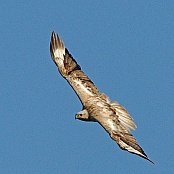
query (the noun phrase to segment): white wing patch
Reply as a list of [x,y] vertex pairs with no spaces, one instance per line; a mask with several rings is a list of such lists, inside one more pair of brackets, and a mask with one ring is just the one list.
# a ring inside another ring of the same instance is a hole
[[55,58],[54,59],[54,60],[58,66],[64,65],[64,61],[65,49],[61,48],[56,49],[53,53]]
[[56,49],[54,52],[54,56],[57,58],[59,58],[63,60],[64,58],[65,53],[65,49],[63,48],[58,48],[60,49]]
[[62,66],[63,64],[65,52],[64,42],[63,44],[63,42],[57,34],[53,31],[52,33],[50,45],[50,52],[53,60],[56,64],[58,67],[59,65]]

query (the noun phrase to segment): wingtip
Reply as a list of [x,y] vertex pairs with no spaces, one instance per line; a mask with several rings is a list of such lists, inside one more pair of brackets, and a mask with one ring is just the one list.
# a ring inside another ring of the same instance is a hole
[[63,48],[64,50],[64,43],[63,42],[59,36],[55,31],[54,33],[54,29],[51,34],[51,37],[50,46],[54,48],[54,49],[59,48]]
[[147,160],[153,164],[154,165],[156,164],[150,159],[148,157],[144,152],[144,150],[142,154],[138,154],[139,156]]
[[65,53],[65,49],[63,41],[61,39],[58,34],[57,35],[54,31],[54,29],[51,34],[50,49],[50,53],[52,58],[56,65],[60,64],[59,63],[57,59],[56,61],[56,58],[61,58],[63,60]]
[[57,35],[54,30],[53,30],[51,34],[51,40],[54,38],[56,38],[56,34]]
[[157,165],[153,162],[153,161],[148,158],[145,158],[150,162],[155,166]]
[[145,153],[141,147],[140,147],[142,151],[140,153],[140,151],[137,153],[129,151],[130,152],[139,156],[147,160],[153,164],[155,166],[157,165],[150,159],[148,157]]
[[142,150],[138,152],[140,153],[138,153],[130,152],[133,153],[147,160],[153,164],[154,165],[156,164],[150,159],[148,157],[141,147],[137,144],[140,148]]
[[141,147],[139,146],[141,150],[141,153],[139,154],[138,155],[143,158],[149,161],[150,162],[154,165],[156,164],[150,159],[148,157]]
[[137,153],[133,153],[137,155],[138,155],[143,158],[147,160],[153,164],[154,165],[156,164],[150,159],[148,157],[145,153],[141,147],[140,147],[142,151],[138,154]]

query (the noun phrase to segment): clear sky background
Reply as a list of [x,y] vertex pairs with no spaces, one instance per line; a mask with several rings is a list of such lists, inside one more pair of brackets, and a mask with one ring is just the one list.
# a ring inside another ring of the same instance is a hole
[[[151,173],[156,174],[173,173],[174,169],[174,115],[173,111],[174,105],[174,1],[127,1],[101,0],[96,1],[90,0],[86,1],[82,0],[74,1],[69,0],[45,1],[11,1],[7,0],[0,3],[0,53],[1,57],[0,78],[0,173],[5,174],[40,174],[51,174],[64,173],[85,174],[94,173],[99,174],[110,173],[116,174],[139,173],[144,174]],[[96,85],[100,91],[108,95],[111,100],[116,100],[128,110],[137,125],[137,130],[132,132],[140,145],[151,159],[155,162],[156,166],[141,158],[120,149],[99,124],[83,122],[75,119],[75,115],[82,107],[80,102],[71,88],[58,72],[50,56],[49,49],[50,36],[53,29],[60,35],[69,51]]]

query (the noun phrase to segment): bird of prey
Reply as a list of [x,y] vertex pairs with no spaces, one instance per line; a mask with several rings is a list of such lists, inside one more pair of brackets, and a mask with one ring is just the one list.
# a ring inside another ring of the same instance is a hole
[[137,155],[148,160],[154,164],[147,156],[143,150],[138,144],[136,140],[130,132],[131,129],[135,130],[136,126],[132,118],[123,106],[121,106],[117,101],[111,102],[105,94],[99,92],[99,91],[94,84],[90,79],[81,69],[81,68],[76,61],[68,51],[60,37],[53,31],[51,36],[50,47],[50,54],[60,73],[67,81],[71,86],[77,95],[81,102],[83,106],[82,110],[75,115],[75,118],[84,121],[88,121],[97,122],[108,132],[110,136],[118,145],[122,150],[126,150],[129,152]]

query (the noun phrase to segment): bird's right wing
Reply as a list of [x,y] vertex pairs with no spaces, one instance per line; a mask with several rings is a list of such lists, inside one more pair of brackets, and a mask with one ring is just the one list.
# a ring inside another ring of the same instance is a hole
[[122,150],[126,150],[129,152],[137,155],[148,160],[154,164],[147,156],[134,137],[130,132],[130,129],[132,129],[136,128],[136,126],[133,122],[133,121],[131,117],[126,110],[126,109],[119,105],[117,102],[111,103],[105,102],[110,100],[104,100],[104,99],[103,95],[102,98],[98,97],[94,98],[93,96],[89,102],[89,108],[87,108],[88,111],[97,121],[109,134],[112,139],[117,143]]

